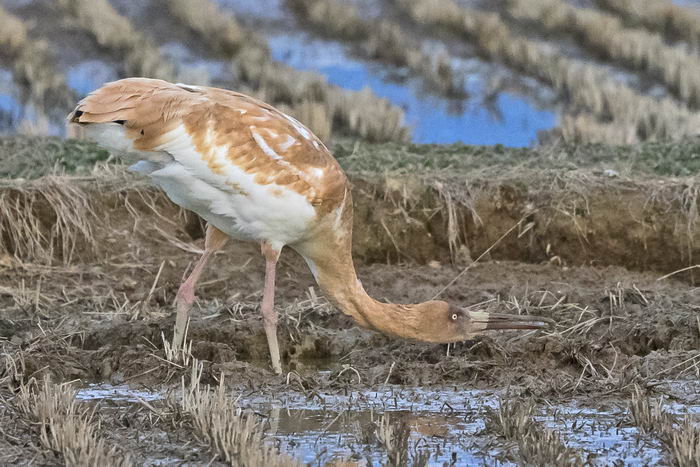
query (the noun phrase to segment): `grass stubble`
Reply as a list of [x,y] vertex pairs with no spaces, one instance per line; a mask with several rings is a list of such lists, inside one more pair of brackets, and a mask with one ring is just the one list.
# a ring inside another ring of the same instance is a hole
[[512,30],[508,23],[497,13],[491,13],[464,7],[451,0],[392,0],[412,21],[437,31],[449,31],[473,43],[486,58],[499,61],[519,72],[533,77],[551,87],[565,104],[567,112],[560,123],[560,135],[565,141],[578,142],[601,142],[611,144],[626,144],[649,140],[676,139],[695,134],[700,124],[700,117],[672,99],[667,98],[657,99],[641,94],[629,86],[610,77],[607,70],[599,66],[565,56]]
[[[12,353],[4,352],[1,357],[5,367],[0,373],[0,401],[6,410],[14,410],[36,436],[38,443],[48,456],[59,455],[66,466],[85,467],[97,466],[116,467],[136,465],[130,456],[109,445],[101,435],[102,425],[99,406],[90,407],[76,400],[76,391],[67,383],[55,384],[51,380],[52,369],[47,368],[48,372],[35,372],[36,377],[43,373],[42,384],[33,376],[28,377],[25,356],[32,350],[18,350]],[[242,410],[236,404],[237,399],[229,396],[222,374],[219,385],[216,389],[200,384],[203,367],[201,362],[193,358],[190,353],[186,361],[180,359],[181,391],[179,397],[172,393],[161,403],[152,404],[142,400],[142,404],[152,412],[161,428],[191,431],[225,463],[234,466],[255,466],[290,467],[303,465],[290,456],[282,453],[265,436],[264,425],[254,413]],[[45,339],[56,340],[53,334]]]
[[13,354],[3,353],[4,368],[0,375],[0,397],[6,410],[14,410],[15,418],[24,420],[32,433],[32,438],[37,437],[39,445],[49,453],[59,456],[63,463],[70,467],[88,467],[98,465],[108,467],[124,467],[134,465],[129,455],[121,452],[115,446],[110,447],[101,434],[102,430],[100,418],[94,409],[81,405],[76,399],[76,391],[71,388],[69,383],[56,384],[51,381],[47,374],[41,383],[33,377],[26,378],[24,373],[23,350]]
[[174,65],[162,56],[156,45],[145,35],[134,28],[128,18],[119,14],[107,0],[59,0],[58,4],[74,22],[76,27],[92,36],[98,45],[118,56],[123,67],[123,76],[139,76],[169,80],[176,80],[176,71]]
[[[496,59],[551,86],[568,106],[557,135],[568,141],[596,141],[612,143],[630,143],[652,139],[674,139],[695,133],[700,124],[694,113],[671,99],[644,96],[629,86],[611,78],[604,68],[558,54],[516,33],[496,14],[464,8],[451,1],[419,0],[414,1],[394,0],[414,21],[432,27],[446,27],[471,39],[490,59]],[[175,0],[167,5],[171,14],[199,34],[215,53],[231,58],[234,75],[257,96],[273,102],[295,115],[327,141],[331,134],[348,132],[373,141],[406,140],[409,136],[401,110],[367,90],[352,92],[332,86],[315,73],[297,71],[272,60],[264,41],[209,0]],[[506,11],[513,18],[536,19],[553,31],[574,25],[584,44],[615,62],[653,74],[684,101],[694,107],[700,106],[700,62],[680,47],[670,47],[658,36],[643,30],[626,28],[620,20],[594,10],[573,7],[559,0],[508,0]],[[293,9],[304,19],[300,22],[337,39],[354,44],[359,55],[409,69],[425,81],[426,87],[448,97],[463,97],[464,79],[446,54],[426,54],[397,22],[362,18],[354,6],[332,0],[288,0]],[[60,0],[59,4],[79,28],[89,33],[99,45],[119,56],[126,75],[141,75],[173,80],[184,73],[162,56],[158,48],[146,35],[138,31],[105,0]],[[62,77],[50,65],[44,44],[29,38],[23,22],[0,9],[4,26],[0,41],[11,54],[15,73],[37,100],[60,100],[62,108],[75,99]],[[639,23],[650,29],[664,30],[694,45],[700,35],[700,15],[658,0],[641,5],[639,0],[598,0],[599,6],[624,14],[626,22]]]
[[[201,369],[197,369],[199,376],[191,378],[190,393],[187,393],[187,386],[183,386],[183,399],[180,403],[180,409],[184,415],[183,419],[188,421],[203,441],[223,458],[237,459],[237,456],[250,456],[254,459],[261,458],[267,459],[268,454],[255,451],[247,451],[246,446],[254,440],[260,439],[260,426],[255,427],[255,420],[248,421],[244,412],[234,412],[225,416],[221,419],[207,419],[207,411],[198,411],[198,406],[220,407],[222,403],[217,401],[225,399],[231,407],[232,397],[223,395],[210,388],[202,389],[198,382],[201,378]],[[610,314],[601,314],[596,310],[566,302],[562,303],[560,298],[552,297],[555,303],[549,311],[550,313],[568,311],[570,315],[579,315],[579,321],[570,320],[571,326],[560,332],[563,341],[572,336],[581,336],[588,338],[590,332],[595,326],[609,322],[611,329],[618,316],[624,318],[627,296],[631,291],[620,286],[609,290],[606,295],[610,308]],[[548,459],[569,459],[570,453],[557,434],[533,428],[527,428],[529,412],[525,410],[526,417],[518,416],[522,411],[510,410],[506,407],[504,414],[512,413],[516,428],[509,428],[503,416],[498,419],[504,433],[520,432],[526,435],[519,444],[518,455],[536,462],[544,462]],[[582,381],[584,386],[600,382],[617,391],[629,386],[630,382],[617,376],[625,372],[615,365],[606,367],[595,359],[585,348],[579,349],[564,349],[572,352],[572,358],[576,360],[581,368],[581,376],[578,382],[567,386],[569,392],[575,393]],[[674,435],[670,433],[664,442],[672,456],[681,460],[677,465],[695,465],[681,463],[682,459],[691,460],[697,458],[697,430],[689,421]],[[33,287],[25,288],[17,293],[17,306],[30,311],[42,311],[53,307],[57,303],[72,300],[81,294],[80,290],[70,297],[66,296],[66,292],[50,300],[45,299],[46,295],[39,285],[37,293]],[[406,458],[403,447],[405,443],[401,427],[397,427],[395,433],[379,435],[384,441],[380,441],[391,457],[400,460]],[[514,298],[503,305],[512,313],[531,313],[536,314],[547,313],[547,305],[528,299]],[[58,446],[68,457],[87,454],[79,454],[86,451],[78,445],[68,436],[52,438],[48,436],[51,432],[47,431],[48,435],[41,441],[46,445]],[[653,410],[644,412],[643,408],[637,411],[639,420],[659,418]],[[102,190],[109,192],[110,187],[95,173],[95,180]],[[18,223],[42,231],[41,227],[31,227],[37,225],[36,221],[26,220]],[[63,202],[52,203],[60,209],[76,210],[72,207],[65,207]],[[56,268],[56,272],[63,275],[61,280],[65,287],[66,271]],[[648,302],[638,289],[636,301]],[[35,182],[37,188],[42,186],[46,179],[33,182],[27,182],[27,186]],[[61,354],[53,348],[48,348],[43,352],[49,354]],[[179,362],[194,368],[198,364],[183,360]],[[115,181],[115,172],[107,172],[106,177]],[[89,414],[77,414],[78,418],[87,419]],[[52,250],[45,247],[42,254],[49,254]],[[33,208],[26,215],[37,215]],[[121,190],[130,185],[118,184]],[[75,194],[67,193],[66,197],[75,198]],[[134,224],[138,223],[140,217],[134,217]],[[93,199],[92,196],[85,194],[83,198]],[[65,183],[77,180],[66,178]],[[653,422],[643,422],[652,427]],[[91,433],[87,427],[82,432]],[[130,202],[123,203],[130,209]],[[134,210],[135,216],[143,215]],[[95,443],[99,444],[99,440],[94,436]],[[186,399],[184,394],[189,394],[190,398]],[[158,215],[153,207],[153,215]],[[72,408],[69,413],[77,413]],[[524,418],[526,422],[516,422]],[[86,181],[84,177],[77,182]],[[145,191],[141,196],[148,196]],[[191,358],[191,350],[187,357]],[[688,369],[692,369],[692,365],[688,365]],[[273,451],[270,456],[277,454]],[[94,231],[89,235],[96,235]],[[72,247],[66,251],[73,251]],[[193,387],[200,388],[194,391]]]
[[546,427],[535,419],[535,406],[533,401],[516,401],[508,399],[501,399],[498,409],[487,409],[485,421],[486,431],[495,433],[509,442],[516,444],[518,448],[516,458],[519,463],[526,465],[561,465],[580,466],[584,465],[582,454],[579,450],[566,446],[557,432]]
[[233,466],[300,467],[302,464],[292,457],[281,452],[265,438],[264,426],[253,412],[244,411],[236,405],[236,399],[228,394],[224,381],[224,375],[219,376],[219,387],[201,386],[202,363],[193,358],[190,367],[189,383],[185,383],[185,376],[182,377],[180,402],[170,401],[182,418],[186,420],[203,442],[216,452],[223,461]]
[[[328,140],[334,130],[356,135],[371,141],[403,141],[409,138],[409,130],[404,124],[404,111],[373,94],[370,90],[348,91],[330,85],[316,73],[295,70],[273,60],[265,43],[257,34],[239,25],[234,16],[208,0],[174,0],[168,3],[168,11],[176,19],[198,34],[214,53],[230,59],[232,85],[243,86],[240,90],[280,106],[281,110],[288,111],[311,128],[321,139]],[[92,36],[98,45],[114,53],[123,62],[123,76],[142,76],[177,81],[194,73],[184,67],[178,68],[164,57],[149,37],[134,28],[128,18],[121,15],[105,0],[62,0],[58,3],[71,17],[78,27]],[[208,84],[206,81],[192,84]]]
[[682,48],[667,45],[663,37],[647,30],[626,27],[619,18],[591,8],[580,8],[561,0],[509,0],[509,13],[516,18],[537,25],[538,31],[551,35],[572,35],[582,47],[589,50],[595,56],[601,57],[633,71],[646,72],[665,85],[679,99],[693,108],[700,106],[700,57]]
[[595,4],[621,16],[625,22],[637,27],[641,26],[653,31],[661,32],[668,40],[677,41],[685,41],[696,50],[700,50],[700,14],[689,8],[685,8],[668,0],[595,0]]
[[[560,55],[516,33],[496,14],[464,8],[451,1],[419,0],[414,1],[394,0],[417,23],[434,27],[446,27],[469,38],[489,58],[498,60],[551,86],[565,103],[568,111],[562,118],[559,131],[552,134],[568,141],[596,141],[616,144],[658,139],[674,139],[696,133],[699,118],[682,105],[667,98],[658,99],[643,95],[627,85],[611,78],[602,67]],[[405,140],[410,136],[401,110],[367,90],[346,91],[331,85],[315,73],[294,70],[273,60],[263,40],[209,0],[184,1],[175,0],[167,5],[173,16],[201,36],[214,52],[231,60],[233,73],[243,87],[262,99],[272,101],[307,124],[326,141],[332,134],[348,132],[372,141]],[[655,74],[689,105],[700,106],[699,62],[680,49],[669,47],[658,37],[644,31],[625,28],[619,20],[592,10],[577,9],[558,0],[537,0],[534,11],[521,0],[509,0],[507,10],[513,18],[547,18],[546,24],[555,29],[573,19],[579,33],[589,45],[612,60]],[[464,79],[445,53],[429,54],[421,49],[399,23],[361,18],[354,6],[332,0],[289,0],[290,7],[303,18],[301,23],[337,39],[355,44],[355,51],[364,57],[407,68],[424,80],[426,87],[448,97],[464,98]],[[62,0],[58,3],[71,17],[79,28],[89,33],[100,46],[112,51],[123,63],[125,75],[139,75],[175,80],[188,70],[180,70],[161,55],[156,45],[105,1]],[[59,73],[52,72],[39,42],[27,40],[26,27],[19,21],[0,9],[9,33],[0,38],[13,53],[16,72],[30,83],[29,87],[37,97],[69,100],[73,97]],[[679,13],[654,4],[654,14],[663,17],[677,29]]]
[[400,416],[396,416],[387,412],[380,416],[375,425],[374,435],[380,446],[386,454],[387,458],[387,465],[394,467],[400,467],[409,465],[419,467],[427,466],[430,459],[430,451],[416,447],[411,450],[411,429],[408,423]]
[[465,86],[465,75],[451,62],[451,58],[446,52],[436,53],[425,52],[422,46],[412,35],[404,30],[399,23],[383,19],[364,19],[359,13],[354,5],[334,0],[286,0],[299,19],[300,24],[331,38],[354,44],[355,53],[366,59],[376,60],[393,66],[406,68],[415,76],[420,77],[429,92],[433,92],[450,99],[462,99],[466,97]]
[[629,414],[632,424],[636,426],[642,435],[655,437],[659,439],[672,465],[680,467],[700,467],[700,423],[687,414],[679,421],[677,415],[669,413],[661,400],[652,401],[647,393],[636,384],[633,388],[628,408]]

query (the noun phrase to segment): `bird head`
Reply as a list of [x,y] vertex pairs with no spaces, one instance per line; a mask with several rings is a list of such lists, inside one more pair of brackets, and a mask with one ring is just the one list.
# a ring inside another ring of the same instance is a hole
[[419,323],[417,330],[419,334],[419,339],[430,342],[445,343],[459,342],[470,339],[488,330],[532,330],[545,328],[554,323],[550,319],[537,316],[504,314],[469,310],[441,301],[429,301],[416,306],[420,310],[415,310]]

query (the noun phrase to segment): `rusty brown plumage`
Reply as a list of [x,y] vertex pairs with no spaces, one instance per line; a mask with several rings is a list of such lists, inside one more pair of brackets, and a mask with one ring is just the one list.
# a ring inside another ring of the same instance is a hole
[[[343,199],[347,180],[341,168],[323,143],[300,123],[268,104],[240,93],[216,88],[173,84],[166,81],[142,78],[131,78],[106,84],[80,101],[70,118],[70,122],[78,124],[123,122],[127,135],[133,142],[134,149],[141,151],[152,151],[167,144],[177,126],[183,125],[191,137],[197,151],[215,174],[224,171],[221,162],[217,162],[212,153],[215,147],[229,146],[226,160],[256,177],[256,181],[262,184],[275,184],[288,187],[305,196],[323,214],[332,211]],[[263,138],[270,150],[267,154],[256,135]]]

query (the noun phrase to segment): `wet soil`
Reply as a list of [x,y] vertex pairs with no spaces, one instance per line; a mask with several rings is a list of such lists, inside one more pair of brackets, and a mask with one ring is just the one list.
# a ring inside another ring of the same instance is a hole
[[[327,305],[315,289],[311,275],[301,271],[304,264],[295,257],[282,262],[277,297],[281,317],[279,334],[287,371],[299,371],[303,386],[339,388],[348,384],[371,385],[386,381],[397,384],[419,385],[466,381],[488,386],[489,382],[518,382],[542,394],[611,390],[646,378],[698,374],[692,355],[700,346],[700,335],[697,325],[700,302],[699,290],[671,279],[657,282],[658,275],[629,272],[621,268],[565,268],[550,264],[528,265],[510,262],[494,262],[474,265],[464,278],[442,294],[444,299],[464,306],[475,305],[497,311],[536,314],[553,318],[557,324],[552,332],[491,334],[472,341],[448,346],[399,341],[355,327],[351,320]],[[167,259],[153,292],[146,301],[159,267],[123,268],[119,275],[114,271],[61,272],[70,278],[69,288],[50,276],[52,271],[2,270],[5,284],[10,273],[18,282],[13,291],[25,290],[28,303],[17,303],[4,289],[1,334],[8,344],[25,349],[26,375],[49,371],[62,380],[161,383],[171,368],[158,362],[163,337],[169,340],[173,323],[172,302],[189,255],[172,255]],[[218,256],[199,293],[198,308],[193,314],[189,333],[194,357],[210,362],[212,373],[231,372],[241,384],[260,385],[282,381],[268,372],[266,343],[258,306],[262,281],[261,262],[252,249],[235,247]],[[380,299],[409,303],[427,299],[461,271],[453,267],[434,263],[429,266],[377,264],[358,268],[363,284],[370,294]],[[322,378],[315,370],[325,367],[338,374],[345,364],[359,372],[346,372],[337,380],[331,373]]]
[[[578,404],[589,408],[602,400],[617,407],[614,415],[592,414],[559,418],[560,428],[582,423],[597,427],[605,417],[608,432],[622,419],[631,389],[638,384],[686,404],[690,402],[656,387],[700,378],[700,289],[685,282],[653,272],[634,272],[621,267],[566,266],[552,261],[530,264],[506,260],[458,264],[433,259],[426,264],[407,262],[396,264],[358,262],[358,273],[367,291],[378,299],[412,303],[430,298],[467,266],[469,271],[442,294],[442,298],[462,306],[475,306],[501,312],[535,314],[553,318],[557,325],[549,332],[498,332],[450,346],[396,340],[359,328],[323,300],[302,260],[290,251],[283,255],[278,275],[277,307],[280,314],[279,335],[285,375],[271,373],[259,309],[264,264],[255,245],[233,243],[217,255],[200,288],[189,332],[193,357],[204,362],[203,383],[216,384],[223,374],[232,391],[256,398],[259,410],[276,428],[267,432],[282,448],[318,465],[348,456],[363,463],[383,458],[376,441],[362,441],[362,434],[373,433],[371,410],[354,407],[318,413],[317,401],[351,392],[361,395],[378,391],[427,388],[429,398],[452,406],[460,397],[430,392],[446,386],[451,392],[486,391],[491,399],[515,388],[520,397],[534,398],[544,404]],[[172,303],[181,278],[203,246],[203,239],[192,240],[186,230],[200,234],[198,219],[172,217],[180,227],[172,237],[145,228],[142,234],[130,224],[97,241],[101,252],[92,263],[40,265],[4,255],[0,266],[0,339],[6,364],[10,357],[21,364],[17,374],[7,366],[2,378],[11,390],[21,381],[48,375],[56,382],[74,381],[79,386],[94,384],[124,385],[161,394],[176,390],[189,369],[164,361],[163,339],[170,339],[174,322]],[[98,407],[106,438],[149,464],[209,463],[216,456],[178,424],[156,416],[139,401],[124,405],[107,398]],[[514,459],[508,450],[496,449],[498,441],[483,431],[480,412],[467,405],[445,420],[444,407],[436,414],[403,409],[396,416],[410,417],[415,440],[424,437],[432,440],[423,447],[435,453],[434,461],[449,462],[454,451],[464,460]],[[36,445],[36,431],[29,423],[9,422],[6,434],[16,462],[53,463],[57,461]],[[267,405],[284,394],[308,402],[311,412],[299,412],[283,401],[284,417]],[[634,453],[635,430],[608,446],[623,461]],[[580,431],[572,430],[570,439],[588,453],[600,451],[596,440],[586,445]],[[656,461],[665,455],[657,449],[644,453],[643,461]],[[420,434],[423,424],[438,434]],[[339,451],[333,432],[344,440]],[[466,446],[456,441],[472,435]],[[487,397],[476,392],[476,401]],[[454,418],[473,420],[467,424]]]
[[[374,434],[378,415],[390,412],[410,428],[412,446],[430,451],[432,464],[455,462],[518,462],[517,449],[504,442],[483,423],[487,413],[505,399],[534,399],[540,424],[555,430],[590,463],[623,462],[670,463],[657,437],[640,434],[630,421],[627,406],[636,386],[675,405],[679,414],[697,412],[700,371],[700,291],[695,270],[667,275],[697,261],[700,232],[693,220],[697,207],[689,179],[610,177],[593,170],[560,172],[527,181],[516,173],[508,179],[464,178],[470,197],[456,199],[455,177],[416,178],[398,170],[382,177],[353,174],[357,216],[355,246],[358,274],[366,290],[377,299],[408,304],[439,296],[455,304],[500,312],[542,315],[556,323],[547,331],[493,333],[450,346],[396,340],[359,328],[322,298],[305,263],[292,250],[283,252],[278,271],[277,305],[284,375],[272,374],[259,309],[264,267],[257,245],[231,242],[214,259],[201,284],[188,335],[192,345],[191,355],[203,363],[203,384],[218,384],[223,374],[227,388],[265,421],[270,440],[315,466],[349,460],[365,466],[385,459]],[[63,462],[60,456],[41,447],[36,424],[17,416],[13,406],[20,383],[49,376],[55,383],[70,382],[81,389],[78,399],[97,408],[103,439],[133,454],[136,464],[206,464],[220,460],[170,409],[168,399],[190,375],[189,366],[166,361],[163,347],[172,336],[174,298],[179,284],[203,247],[203,225],[197,217],[179,210],[156,191],[112,166],[82,177],[47,177],[34,181],[2,180],[0,193],[0,373],[0,462],[50,465]],[[529,216],[511,236],[498,241],[526,212]]]

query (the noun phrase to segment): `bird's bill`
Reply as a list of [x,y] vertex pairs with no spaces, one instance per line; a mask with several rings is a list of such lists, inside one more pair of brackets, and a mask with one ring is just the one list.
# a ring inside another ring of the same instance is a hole
[[485,312],[469,312],[471,320],[476,326],[484,330],[503,330],[514,329],[525,330],[540,329],[548,327],[554,324],[552,320],[544,317],[525,315],[516,315]]

